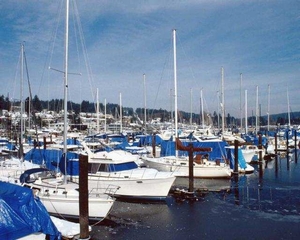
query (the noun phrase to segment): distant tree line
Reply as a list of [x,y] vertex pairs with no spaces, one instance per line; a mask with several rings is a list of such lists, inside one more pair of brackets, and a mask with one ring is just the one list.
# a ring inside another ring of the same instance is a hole
[[[54,99],[47,101],[40,100],[36,94],[31,101],[31,106],[29,109],[29,98],[25,98],[25,110],[28,114],[30,108],[30,112],[39,112],[45,109],[57,112],[63,110],[64,104],[63,99]],[[67,105],[69,111],[73,111],[76,115],[81,112],[92,113],[96,113],[96,103],[83,100],[80,104],[68,101]],[[147,119],[148,121],[152,119],[159,118],[163,121],[169,121],[173,119],[174,113],[161,108],[159,109],[147,109]],[[184,123],[189,123],[192,117],[192,122],[198,124],[202,124],[201,114],[191,113],[180,111],[178,114],[178,121]],[[132,116],[135,121],[134,112],[142,121],[144,118],[144,108],[139,108],[135,109],[127,107],[122,107],[122,116]],[[215,111],[212,115],[208,113],[204,113],[204,122],[207,124],[212,124],[216,126],[221,123],[222,119],[220,114]],[[20,106],[20,101],[11,102],[9,98],[2,95],[0,98],[0,110],[5,110],[10,111],[13,106]],[[286,113],[270,115],[270,124],[283,125],[288,123],[288,117]],[[120,105],[112,103],[107,103],[106,108],[106,113],[112,115],[117,118],[120,116]],[[240,126],[240,119],[234,117],[227,113],[225,120],[225,125],[233,127],[236,126]],[[300,124],[300,112],[291,113],[291,124]],[[267,125],[267,116],[259,116],[259,126]],[[255,117],[248,117],[248,124],[254,126],[256,122]],[[104,113],[104,105],[100,102],[100,110]]]

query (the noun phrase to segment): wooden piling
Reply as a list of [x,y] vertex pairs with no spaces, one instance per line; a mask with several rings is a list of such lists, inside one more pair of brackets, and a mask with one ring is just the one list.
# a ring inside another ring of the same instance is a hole
[[80,233],[80,239],[88,239],[89,237],[89,217],[88,212],[89,214],[88,203],[88,156],[86,155],[80,154],[79,159],[79,213]]
[[258,164],[259,170],[259,180],[261,181],[263,177],[263,169],[262,154],[262,136],[263,135],[259,134],[259,141],[258,145],[259,153],[259,160]]
[[234,174],[234,191],[235,203],[236,205],[240,205],[239,196],[239,178],[238,174]]
[[239,144],[238,140],[234,140],[234,147],[235,145],[234,152],[234,174],[238,174],[239,173],[238,168],[238,150]]
[[277,153],[277,133],[275,133],[275,153],[277,156],[278,151]]
[[278,174],[278,156],[276,153],[275,158],[275,175],[277,178]]
[[294,134],[294,138],[295,146],[294,151],[295,149],[295,155],[294,153],[295,157],[295,163],[297,163],[298,156],[297,143],[297,132],[295,129]]
[[262,160],[262,136],[263,135],[259,134],[259,142],[258,146],[259,152],[259,161],[261,164]]
[[189,192],[193,192],[194,190],[194,173],[193,169],[194,171],[193,162],[193,144],[191,143],[189,143],[189,149],[188,153],[189,157]]
[[21,159],[25,158],[24,157],[23,143],[21,142],[21,138],[19,138],[19,146],[20,146],[18,154],[20,155],[18,157]]
[[43,136],[43,143],[44,141],[43,148],[46,149],[47,147],[46,136]]
[[156,157],[156,135],[157,134],[153,133],[152,140],[152,153],[153,157]]
[[192,143],[189,143],[189,145],[185,147],[177,137],[175,141],[176,149],[179,150],[184,151],[188,151],[189,159],[189,192],[193,192],[194,190],[194,173],[193,168],[194,170],[193,153],[196,152],[210,152],[213,150],[210,148],[208,148],[194,147]]
[[286,133],[286,153],[288,156],[289,152],[289,143],[288,145],[289,141],[288,143],[289,137],[289,129]]

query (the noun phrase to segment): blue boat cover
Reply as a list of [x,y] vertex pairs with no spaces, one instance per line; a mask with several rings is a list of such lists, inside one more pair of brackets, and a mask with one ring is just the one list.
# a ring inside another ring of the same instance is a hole
[[9,142],[8,141],[7,145],[6,145],[9,150],[16,150],[16,145]]
[[25,154],[24,159],[25,160],[30,161],[36,164],[42,165],[48,169],[51,170],[57,170],[60,159],[62,155],[62,151],[60,150],[38,148],[34,148],[29,151],[29,152]]
[[[191,143],[192,143],[194,147],[205,148],[212,148],[212,152],[198,152],[200,153],[195,152],[194,154],[200,154],[204,155],[208,154],[209,160],[217,160],[224,161],[226,154],[225,146],[228,144],[224,141],[216,142],[212,141],[196,142],[192,142],[186,141],[188,142],[182,142],[183,146],[187,146]],[[168,140],[170,141],[162,141],[161,146],[161,156],[170,156],[175,155],[175,143],[176,142]],[[181,156],[188,156],[188,152],[186,151],[178,151],[178,155]]]
[[61,233],[57,229],[44,206],[39,199],[34,197],[31,189],[23,187],[13,184],[0,181],[0,239],[17,239],[36,232],[41,232],[49,236],[51,240],[58,240],[62,239]]
[[66,158],[67,162],[65,167],[65,160],[63,153],[60,160],[59,167],[60,170],[64,175],[79,176],[79,154],[70,152],[67,152],[67,156]]
[[[227,148],[227,158],[230,162],[230,168],[233,169],[234,169],[235,162],[234,153],[235,149],[233,148]],[[246,167],[246,162],[241,149],[239,147],[238,152],[238,163],[240,168],[245,169]]]
[[62,151],[60,150],[46,149],[42,149],[34,148],[36,149],[32,149],[24,156],[24,160],[30,161],[36,164],[38,164],[52,171],[61,172],[64,174],[74,175],[73,176],[79,175],[79,163],[78,165],[79,154],[71,152],[67,152],[67,171],[64,165],[64,156]]

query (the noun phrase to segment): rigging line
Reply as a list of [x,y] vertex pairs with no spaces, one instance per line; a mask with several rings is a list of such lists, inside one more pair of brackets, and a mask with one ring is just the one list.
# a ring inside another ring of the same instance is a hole
[[53,30],[51,41],[52,41],[51,52],[49,59],[49,66],[51,66],[52,62],[53,53],[54,51],[54,47],[56,42],[58,31],[60,20],[62,18],[63,4],[64,0],[62,0],[60,5],[59,6],[59,13],[57,17],[56,23],[56,27],[55,30]]
[[[7,81],[6,89],[5,93],[6,92],[8,93],[8,97],[7,95],[9,101],[14,98],[14,91],[16,87],[17,78],[18,74],[21,71],[19,70],[20,64],[21,55],[20,53],[16,67],[16,70],[13,84],[9,84],[13,82],[11,81]],[[9,89],[13,89],[13,92],[11,97],[9,97],[10,93],[9,95]],[[1,87],[5,88],[2,86],[1,86]]]
[[[96,104],[97,106],[97,99],[95,98],[97,98],[96,95],[93,95],[95,94],[92,95],[96,97],[91,100],[93,100],[93,102],[95,113],[97,111],[96,108],[97,110]],[[98,89],[94,90],[97,91],[97,90]],[[99,92],[98,91],[98,93],[99,93]],[[99,105],[100,105],[100,104],[99,103]],[[100,110],[100,109],[99,108],[99,110]]]
[[19,71],[20,73],[20,71],[19,67],[20,69],[21,56],[22,52],[21,54],[20,52],[19,57],[16,69],[14,81],[13,87],[13,91],[12,94],[11,99],[15,99],[15,91],[17,83],[17,79],[16,81]]
[[70,100],[72,99],[70,94],[71,94],[69,90],[68,92],[68,99],[69,99],[67,103],[70,107],[70,110],[73,111],[73,104],[72,106],[73,101]]
[[82,26],[79,15],[78,9],[76,4],[74,1],[74,9],[76,12],[77,21],[81,42],[83,53],[84,58],[87,72],[88,72],[88,78],[91,91],[92,95],[92,99],[95,99],[94,92],[91,90],[93,89],[92,87],[94,83],[92,71],[91,66],[90,68],[89,57],[87,51],[85,40],[83,32]]
[[218,142],[218,145],[221,153],[221,157],[224,158],[225,164],[226,162],[226,149],[222,148],[220,144],[220,142]]
[[206,99],[204,97],[204,93],[203,96],[203,104],[202,102],[203,106],[203,110],[205,105],[206,110],[207,108],[207,113],[205,113],[210,115],[210,113],[208,105]]
[[51,196],[49,195],[47,195],[47,197],[50,203],[58,216],[61,216],[59,217],[63,219],[64,220],[68,220],[63,216],[65,215],[63,215],[59,212],[58,211],[53,203],[49,197]]
[[[45,71],[46,69],[48,70],[52,63],[52,59],[54,50],[55,43],[57,38],[57,34],[59,26],[60,18],[61,20],[62,10],[63,0],[61,0],[61,2],[59,6],[58,7],[57,12],[59,12],[59,13],[56,19],[56,28],[53,29],[49,43],[46,60],[45,61],[43,70],[40,83],[38,90],[39,93],[41,88],[42,87],[42,83],[44,76]],[[48,98],[49,96],[49,86],[47,87],[48,89]],[[48,81],[49,79],[49,71],[47,71],[48,73]],[[52,41],[52,47],[51,44],[50,44]]]
[[[37,121],[36,116],[34,112],[34,108],[32,100],[33,99],[32,96],[31,86],[30,81],[28,67],[27,60],[24,48],[23,50],[24,60],[26,72],[27,82],[28,82],[29,94],[31,100],[30,103],[31,109],[33,112],[33,114],[32,115],[35,128],[35,132],[36,136],[37,144],[38,149],[40,149],[39,139],[38,138]],[[41,151],[38,152],[40,152],[40,156],[44,161],[44,156],[43,158]],[[30,115],[31,113],[29,112],[28,114]]]
[[183,51],[184,55],[186,58],[187,59],[189,68],[192,74],[193,79],[196,79],[193,71],[192,70],[191,66],[190,68],[191,64],[190,61],[188,59],[185,49],[184,50],[183,45],[180,38],[177,37],[179,46],[180,46]]
[[[73,26],[75,38],[75,42],[77,57],[79,71],[80,73],[75,75],[82,75],[81,72],[81,64],[79,50],[78,38],[78,34],[77,27],[79,30],[80,26],[76,27],[77,18],[78,12],[77,14],[75,2],[71,1],[71,2],[73,5],[72,6],[74,10],[73,14],[71,16],[73,20]],[[73,107],[73,101],[70,101],[69,104],[72,111],[74,110]],[[68,95],[69,95],[69,99],[71,99],[71,88],[69,88]],[[81,92],[81,87],[80,90]]]
[[160,79],[158,88],[154,101],[154,106],[152,110],[150,115],[152,119],[153,117],[154,111],[159,92],[163,77],[164,72],[166,68],[167,63],[169,63],[171,58],[172,52],[172,45],[171,43],[169,49],[169,53],[166,57],[163,68],[162,70]]
[[[79,51],[78,36],[78,31],[77,31],[75,18],[76,16],[74,12],[72,15],[73,22],[72,20],[73,24],[73,26],[75,37],[75,41],[77,53],[77,58],[79,66],[78,69],[79,67],[79,72],[81,72],[81,63],[79,55]],[[72,0],[71,3],[73,3]],[[75,10],[75,5],[74,8]]]

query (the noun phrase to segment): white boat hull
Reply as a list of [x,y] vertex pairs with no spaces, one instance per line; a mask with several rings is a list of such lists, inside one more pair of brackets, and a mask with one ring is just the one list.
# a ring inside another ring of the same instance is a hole
[[242,152],[245,159],[246,163],[251,163],[254,158],[256,154],[256,152],[252,150],[244,149],[242,149]]
[[88,180],[89,188],[105,189],[107,193],[109,189],[119,188],[115,191],[111,190],[111,195],[118,198],[129,198],[153,200],[161,200],[167,197],[170,190],[176,178],[175,176],[169,173],[163,173],[155,171],[153,174],[149,174],[150,169],[144,168],[146,169],[140,169],[140,171],[126,171],[111,173],[103,173],[89,174]]
[[[154,168],[160,171],[166,171],[173,172],[176,177],[189,177],[189,167],[188,160],[181,161],[177,164],[175,158],[171,157],[164,157],[162,158],[143,158],[144,163],[150,168]],[[213,162],[208,161],[203,164],[194,164],[193,171],[194,177],[199,178],[227,178],[231,177],[232,172],[229,166],[224,166],[224,164],[217,165]]]
[[[59,216],[63,216],[69,218],[78,218],[80,213],[79,212],[79,198],[76,198],[72,199],[68,198],[68,201],[59,197],[57,198],[52,198],[54,197],[49,198],[44,196],[39,198],[41,199],[41,200],[44,205],[49,213],[53,215]],[[89,200],[89,219],[94,220],[100,220],[105,218],[108,214],[113,205],[114,200],[92,199],[94,200]]]
[[[68,185],[74,185],[70,183],[63,185],[52,186],[38,183],[33,184],[26,184],[26,186],[32,188],[36,196],[40,198],[41,201],[44,205],[47,210],[51,215],[62,216],[70,218],[79,218],[79,193],[78,188],[73,188]],[[90,220],[101,220],[107,216],[111,209],[114,203],[114,199],[105,194],[94,191],[89,191],[89,195],[88,200],[89,205],[88,207],[89,211],[88,215]]]

